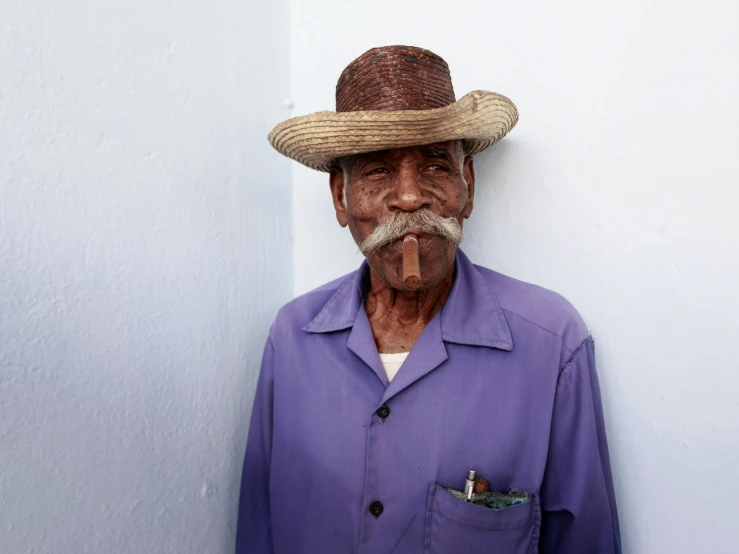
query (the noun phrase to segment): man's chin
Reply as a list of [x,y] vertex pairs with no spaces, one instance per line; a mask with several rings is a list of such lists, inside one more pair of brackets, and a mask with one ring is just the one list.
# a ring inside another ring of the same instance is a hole
[[[458,246],[446,239],[435,235],[419,241],[421,261],[420,267],[421,281],[422,286],[419,290],[430,288],[444,280],[448,272],[443,270],[448,266],[451,248],[451,267],[454,267],[454,256]],[[377,276],[391,288],[402,291],[412,291],[403,283],[403,241],[401,239],[392,243],[379,247],[364,255],[370,267]]]

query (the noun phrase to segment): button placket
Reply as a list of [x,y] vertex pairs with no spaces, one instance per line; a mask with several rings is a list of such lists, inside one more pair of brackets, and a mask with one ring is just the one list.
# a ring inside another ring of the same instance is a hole
[[367,429],[367,457],[366,476],[364,496],[365,507],[367,515],[362,518],[362,524],[363,530],[360,536],[360,546],[359,551],[363,554],[368,554],[376,552],[370,546],[375,535],[376,526],[384,526],[379,519],[385,510],[384,504],[376,498],[382,495],[382,488],[377,478],[378,466],[387,462],[377,455],[378,444],[387,440],[387,429],[383,429],[382,425],[389,416],[391,411],[388,405],[383,403],[370,414],[370,423]]

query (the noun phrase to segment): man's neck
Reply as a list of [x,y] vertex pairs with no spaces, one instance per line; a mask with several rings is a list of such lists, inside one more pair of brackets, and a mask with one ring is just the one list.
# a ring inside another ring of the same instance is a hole
[[389,286],[370,268],[370,286],[365,299],[365,308],[379,353],[409,352],[426,326],[441,308],[446,300],[453,284],[454,278],[453,270],[437,285],[417,291],[400,291]]

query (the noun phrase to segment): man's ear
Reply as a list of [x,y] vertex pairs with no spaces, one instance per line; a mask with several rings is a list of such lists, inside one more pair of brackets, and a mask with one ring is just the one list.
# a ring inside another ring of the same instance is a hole
[[468,197],[467,200],[467,205],[463,213],[465,219],[469,218],[473,209],[475,185],[475,175],[474,164],[472,155],[467,155],[463,163],[463,173],[467,186]]
[[347,218],[346,209],[344,205],[344,171],[340,168],[335,167],[330,170],[330,187],[337,220],[342,227],[346,227],[348,222]]

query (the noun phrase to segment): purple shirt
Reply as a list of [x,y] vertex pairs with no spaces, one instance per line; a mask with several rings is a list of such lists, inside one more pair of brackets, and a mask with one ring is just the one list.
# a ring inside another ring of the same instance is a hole
[[[281,309],[269,333],[257,389],[243,469],[236,554],[371,553],[607,554],[620,552],[620,536],[592,340],[576,309],[558,294],[472,264],[458,249],[454,285],[444,305],[425,329],[390,385],[380,361],[362,299],[370,280],[366,261],[358,271],[297,298]],[[489,482],[491,490],[505,492],[515,488],[531,494],[531,501],[498,510],[466,503],[444,489],[463,490],[466,474],[472,469]]]

